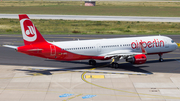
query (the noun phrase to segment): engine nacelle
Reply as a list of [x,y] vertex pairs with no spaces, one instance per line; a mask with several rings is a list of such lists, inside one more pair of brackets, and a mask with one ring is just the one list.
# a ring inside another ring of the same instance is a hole
[[127,58],[126,61],[131,63],[134,64],[141,64],[145,63],[147,59],[145,54],[141,54],[137,55],[133,56],[135,57]]

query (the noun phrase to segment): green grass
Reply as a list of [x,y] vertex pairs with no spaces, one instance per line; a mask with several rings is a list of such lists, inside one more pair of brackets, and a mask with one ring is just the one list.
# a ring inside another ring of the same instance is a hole
[[2,1],[4,2],[0,2],[0,13],[4,13],[13,14],[13,13],[18,14],[26,13],[27,14],[52,14],[71,15],[102,15],[121,16],[161,16],[176,17],[180,17],[180,2],[97,2],[97,6],[93,7],[87,7],[83,6],[84,4],[84,2],[59,2],[29,2],[25,1],[13,2],[8,2]]
[[[157,35],[161,34],[162,35],[171,34],[176,35],[180,34],[180,23],[170,22],[143,22],[135,21],[137,22],[118,21],[87,21],[67,20],[45,20],[39,19],[41,20],[32,20],[35,25],[42,34],[114,34],[133,35],[131,34],[140,35]],[[0,34],[21,34],[21,31],[19,21],[18,19],[0,19]]]

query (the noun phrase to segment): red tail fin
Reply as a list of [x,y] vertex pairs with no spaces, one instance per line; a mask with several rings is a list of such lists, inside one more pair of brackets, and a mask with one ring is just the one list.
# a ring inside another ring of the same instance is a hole
[[46,41],[37,29],[29,18],[26,14],[20,14],[19,17],[21,28],[24,41],[25,46],[26,45],[35,44],[42,42],[46,42]]

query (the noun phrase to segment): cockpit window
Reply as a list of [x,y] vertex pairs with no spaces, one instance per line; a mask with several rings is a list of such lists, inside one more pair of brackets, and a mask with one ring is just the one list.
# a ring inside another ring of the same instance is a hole
[[172,40],[171,41],[172,43],[176,43]]

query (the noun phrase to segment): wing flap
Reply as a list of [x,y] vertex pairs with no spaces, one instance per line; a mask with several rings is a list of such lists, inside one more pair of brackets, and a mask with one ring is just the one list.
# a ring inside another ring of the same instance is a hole
[[110,54],[106,54],[104,58],[107,58],[117,56],[124,56],[122,57],[127,56],[134,56],[139,54],[143,54],[141,53],[139,53],[135,52],[137,53],[133,52],[131,53],[118,53]]
[[130,56],[134,56],[140,54],[147,54],[146,50],[145,49],[142,44],[143,43],[140,43],[141,51],[142,52],[134,52],[131,50],[120,50],[111,52],[103,55],[105,59],[106,58],[115,57],[115,56],[124,57],[124,58]]

